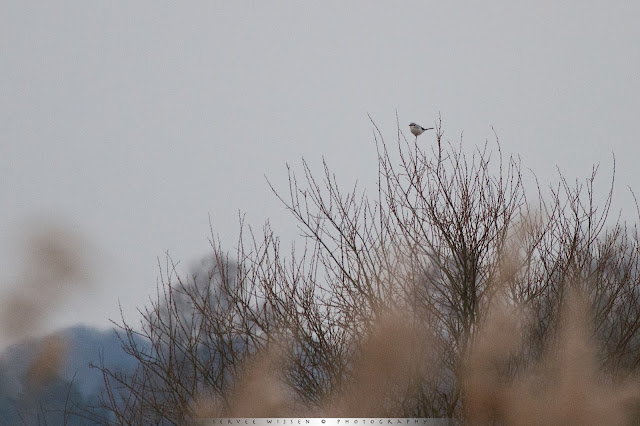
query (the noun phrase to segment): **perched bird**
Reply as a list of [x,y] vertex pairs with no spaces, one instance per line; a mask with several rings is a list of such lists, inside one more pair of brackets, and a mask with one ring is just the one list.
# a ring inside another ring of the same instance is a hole
[[431,130],[434,128],[424,128],[421,126],[417,124],[412,122],[409,126],[412,134],[414,134],[416,137],[420,135],[425,131],[427,130]]

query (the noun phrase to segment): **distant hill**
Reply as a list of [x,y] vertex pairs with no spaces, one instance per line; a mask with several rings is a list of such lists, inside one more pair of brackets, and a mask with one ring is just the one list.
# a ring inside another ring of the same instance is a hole
[[[104,389],[103,377],[100,371],[89,367],[90,362],[99,365],[102,358],[105,365],[112,370],[132,372],[138,362],[124,352],[114,330],[103,330],[82,326],[75,326],[41,338],[33,339],[11,346],[0,355],[0,425],[25,424],[55,424],[84,425],[92,423],[90,419],[74,416],[65,415],[65,411],[83,411],[98,405],[99,396]],[[42,348],[52,339],[61,343],[60,362],[56,364],[55,357],[42,352]],[[41,380],[34,383],[33,376],[41,372]],[[91,408],[98,415],[105,415],[101,409]],[[38,363],[43,365],[33,365],[37,358]]]

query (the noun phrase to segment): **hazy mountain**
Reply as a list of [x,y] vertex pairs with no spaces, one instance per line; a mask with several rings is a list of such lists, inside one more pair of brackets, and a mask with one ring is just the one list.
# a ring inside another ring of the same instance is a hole
[[104,411],[98,408],[99,396],[104,388],[103,376],[99,370],[88,367],[91,362],[99,365],[102,359],[110,369],[130,372],[136,367],[136,360],[124,352],[114,330],[102,330],[81,326],[77,326],[62,330],[52,335],[30,340],[11,346],[0,355],[0,425],[27,424],[62,424],[66,421],[70,425],[90,424],[92,420],[74,415],[69,415],[70,411],[81,412],[90,409],[95,415],[105,415]]

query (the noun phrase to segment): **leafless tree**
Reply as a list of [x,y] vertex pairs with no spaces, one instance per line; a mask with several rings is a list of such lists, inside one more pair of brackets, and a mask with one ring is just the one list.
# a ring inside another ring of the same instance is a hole
[[[133,376],[102,368],[107,389],[103,402],[119,424],[159,423],[179,424],[196,417],[239,416],[333,415],[471,418],[466,404],[470,394],[469,361],[484,343],[480,338],[497,306],[517,310],[522,325],[512,339],[524,342],[500,363],[500,381],[512,381],[533,362],[539,361],[554,343],[569,294],[577,291],[589,301],[589,318],[602,372],[613,375],[636,370],[640,355],[639,245],[636,227],[609,218],[614,183],[599,204],[594,186],[597,168],[585,182],[572,185],[562,174],[556,187],[525,190],[520,160],[503,156],[498,140],[473,147],[444,141],[442,123],[438,119],[434,144],[404,136],[399,126],[395,144],[388,144],[374,123],[378,159],[378,183],[374,198],[357,187],[343,191],[327,163],[319,175],[304,161],[301,176],[290,170],[288,191],[273,190],[298,224],[305,242],[284,253],[279,240],[267,225],[259,234],[242,223],[237,250],[231,256],[211,234],[212,255],[205,276],[180,277],[168,256],[156,297],[141,313],[141,323],[136,327],[123,319],[117,324],[125,351],[140,362]],[[265,390],[256,385],[258,379],[275,383]]]

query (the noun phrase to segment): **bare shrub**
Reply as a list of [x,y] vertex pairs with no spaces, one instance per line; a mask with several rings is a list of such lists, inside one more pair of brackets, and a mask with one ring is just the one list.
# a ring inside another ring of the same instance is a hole
[[[638,242],[636,229],[620,222],[608,222],[612,191],[597,205],[594,187],[597,168],[585,183],[570,184],[561,175],[557,186],[525,195],[520,162],[513,158],[504,159],[497,141],[472,148],[442,142],[443,128],[438,120],[435,144],[429,149],[398,131],[395,149],[391,149],[377,128],[375,135],[379,167],[377,196],[372,198],[358,189],[342,191],[327,163],[319,176],[303,161],[301,179],[289,169],[289,191],[275,191],[297,223],[307,243],[284,254],[268,224],[260,234],[243,225],[233,262],[212,235],[210,263],[191,278],[180,277],[168,259],[156,297],[142,312],[141,324],[137,328],[123,320],[119,326],[124,349],[140,363],[135,375],[125,376],[102,367],[108,390],[104,403],[120,423],[180,423],[198,416],[295,415],[338,415],[424,417],[451,417],[479,423],[497,420],[516,422],[519,413],[527,424],[536,409],[546,409],[543,419],[556,422],[567,418],[627,420],[623,407],[636,396],[633,387],[612,382],[636,370],[639,355]],[[573,404],[573,412],[549,403],[568,398],[577,385],[587,387],[579,398],[588,400],[602,390],[611,402],[597,417],[589,413],[603,404]],[[585,317],[571,317],[569,293],[583,296]],[[150,342],[150,347],[139,344],[140,339]],[[558,384],[545,383],[560,377]]]

